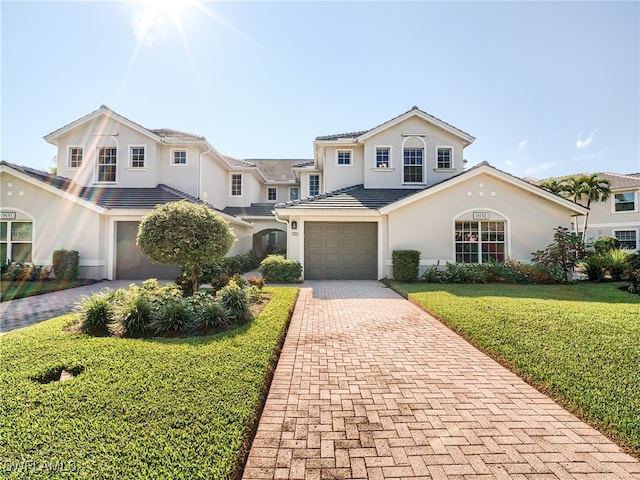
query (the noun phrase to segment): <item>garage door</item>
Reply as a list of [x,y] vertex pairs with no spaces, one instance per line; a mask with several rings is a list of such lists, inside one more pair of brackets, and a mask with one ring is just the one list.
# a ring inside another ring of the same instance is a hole
[[305,279],[377,279],[377,223],[347,222],[305,222],[305,270],[304,275]]
[[139,222],[116,222],[117,237],[116,254],[116,279],[142,279],[153,278],[174,280],[181,271],[180,267],[174,266],[169,266],[152,263],[147,256],[142,253],[136,243],[136,239]]

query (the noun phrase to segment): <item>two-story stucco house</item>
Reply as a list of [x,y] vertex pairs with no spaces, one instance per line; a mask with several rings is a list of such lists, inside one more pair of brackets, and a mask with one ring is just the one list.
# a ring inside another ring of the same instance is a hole
[[221,154],[201,136],[169,129],[147,129],[104,106],[44,137],[58,149],[56,175],[3,161],[0,165],[0,258],[49,265],[54,250],[64,248],[80,251],[81,275],[90,278],[173,278],[177,268],[151,264],[134,244],[139,220],[157,204],[178,200],[206,203],[229,221],[237,240],[230,254],[254,252],[258,256],[273,248],[287,252],[288,258],[301,261],[306,279],[376,279],[391,275],[391,254],[394,249],[421,250],[423,266],[439,262],[479,262],[512,258],[529,261],[530,253],[550,243],[555,226],[571,226],[572,217],[584,215],[587,209],[484,163],[465,170],[464,149],[475,140],[471,135],[415,107],[373,129],[315,138],[313,159],[278,160],[252,159],[239,160]]

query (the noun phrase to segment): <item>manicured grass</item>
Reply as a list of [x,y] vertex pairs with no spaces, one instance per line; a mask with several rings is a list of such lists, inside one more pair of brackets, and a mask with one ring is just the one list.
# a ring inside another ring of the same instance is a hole
[[499,284],[478,285],[398,284],[392,285],[483,350],[509,366],[515,371],[637,455],[640,451],[640,296],[619,291],[620,283],[528,286]]
[[[3,478],[91,478],[226,479],[238,474],[263,398],[265,383],[269,377],[297,295],[297,288],[264,288],[273,295],[268,305],[254,321],[243,327],[215,336],[168,339],[138,339],[100,338],[68,333],[63,328],[76,320],[72,314],[4,335],[0,352],[0,458]],[[41,384],[31,380],[63,366],[80,374],[70,381]]]
[[6,301],[36,295],[53,292],[95,283],[93,280],[60,281],[50,280],[45,281],[0,281],[0,301]]

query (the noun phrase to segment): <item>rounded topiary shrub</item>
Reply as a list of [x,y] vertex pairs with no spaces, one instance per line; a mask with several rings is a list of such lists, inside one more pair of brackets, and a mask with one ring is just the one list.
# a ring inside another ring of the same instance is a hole
[[262,275],[265,282],[272,283],[292,283],[297,281],[300,279],[302,272],[302,267],[300,263],[296,261],[286,259],[280,255],[269,255],[260,264],[259,270]]

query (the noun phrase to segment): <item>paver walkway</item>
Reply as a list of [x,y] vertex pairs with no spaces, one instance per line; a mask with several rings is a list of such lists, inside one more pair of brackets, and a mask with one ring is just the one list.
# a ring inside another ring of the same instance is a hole
[[244,473],[244,479],[296,479],[360,478],[486,479],[495,478],[536,479],[640,479],[640,463],[603,436],[475,348],[414,305],[377,282],[304,282]]
[[109,288],[115,290],[119,288],[126,288],[132,283],[136,283],[136,280],[120,280],[118,281],[106,281],[70,289],[3,302],[0,302],[0,335],[16,329],[20,328],[70,312],[83,296],[89,296],[93,293]]

